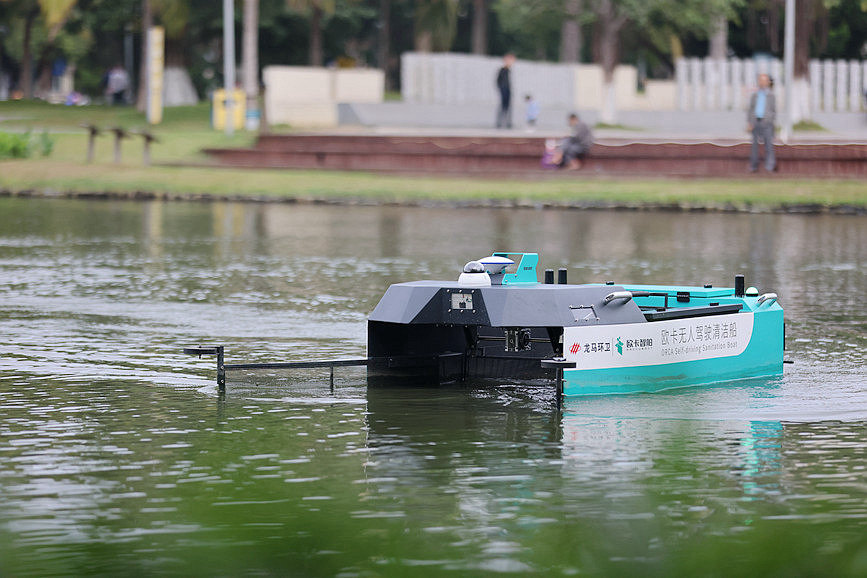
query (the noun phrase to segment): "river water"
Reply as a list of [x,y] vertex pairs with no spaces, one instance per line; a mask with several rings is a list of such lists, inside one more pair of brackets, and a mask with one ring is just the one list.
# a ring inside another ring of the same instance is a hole
[[[867,261],[867,227],[860,217],[509,210],[209,203],[126,202],[1,198],[0,217],[0,576],[93,575],[270,575],[384,576],[502,574],[867,576]],[[338,369],[333,393],[322,370],[231,372],[226,396],[217,395],[213,360],[185,357],[182,347],[202,343],[226,344],[228,362],[320,359],[365,356],[366,316],[390,283],[421,278],[455,279],[463,263],[496,250],[538,251],[542,268],[568,267],[570,280],[731,285],[734,273],[745,273],[748,285],[778,293],[787,316],[788,346],[784,377],[646,395],[568,399],[558,412],[551,387],[540,383],[474,383],[452,386],[366,389],[362,370]]]

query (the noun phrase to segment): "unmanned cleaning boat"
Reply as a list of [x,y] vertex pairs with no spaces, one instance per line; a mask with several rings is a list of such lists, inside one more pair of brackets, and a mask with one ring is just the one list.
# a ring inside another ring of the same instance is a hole
[[665,285],[567,284],[565,269],[560,269],[556,285],[553,270],[547,270],[541,284],[537,277],[538,254],[500,252],[467,264],[456,281],[416,281],[391,285],[368,318],[368,383],[421,380],[443,382],[480,378],[534,379],[551,377],[553,367],[564,396],[653,392],[671,388],[783,374],[784,316],[775,293],[760,293],[752,287],[744,289],[744,276],[736,275],[734,288]]

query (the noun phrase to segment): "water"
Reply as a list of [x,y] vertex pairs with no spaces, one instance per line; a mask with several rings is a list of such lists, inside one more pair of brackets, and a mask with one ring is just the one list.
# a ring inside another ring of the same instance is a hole
[[[470,210],[6,199],[0,206],[0,576],[93,575],[308,575],[375,576],[488,574],[813,575],[867,575],[867,385],[864,349],[867,342],[867,227],[856,217]],[[212,360],[182,357],[181,348],[196,343],[226,343],[229,362],[364,356],[366,317],[390,282],[423,278],[455,278],[464,262],[498,249],[539,251],[545,267],[569,266],[570,280],[730,284],[736,271],[763,291],[776,291],[787,312],[789,360],[784,377],[657,394],[569,400],[558,413],[551,388],[541,384],[477,383],[457,387],[366,389],[361,370],[339,369],[333,394],[324,371],[231,373],[226,398],[217,396]]]

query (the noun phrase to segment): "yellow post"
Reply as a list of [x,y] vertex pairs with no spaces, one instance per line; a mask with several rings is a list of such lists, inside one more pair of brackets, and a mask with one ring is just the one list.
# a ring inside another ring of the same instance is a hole
[[163,89],[164,59],[164,28],[155,25],[148,31],[148,60],[146,64],[147,68],[147,119],[150,124],[158,124],[162,121],[163,111],[162,93]]
[[[213,92],[212,99],[212,127],[217,130],[223,130],[226,126],[227,114],[226,91],[223,89],[218,89]],[[246,107],[245,91],[237,89],[232,92],[233,103],[232,110],[232,127],[237,130],[241,130],[245,127]]]

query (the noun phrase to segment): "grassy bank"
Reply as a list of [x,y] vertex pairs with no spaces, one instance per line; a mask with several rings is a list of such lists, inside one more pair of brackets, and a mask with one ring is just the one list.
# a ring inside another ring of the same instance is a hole
[[85,165],[86,135],[78,125],[89,122],[104,126],[142,127],[143,117],[130,108],[92,107],[75,108],[28,103],[0,103],[0,130],[49,130],[55,141],[52,157],[0,162],[0,190],[14,194],[24,191],[55,194],[106,193],[122,195],[144,193],[176,197],[208,195],[281,199],[423,203],[436,202],[476,204],[606,206],[632,207],[649,206],[751,210],[775,210],[796,205],[815,209],[853,207],[860,211],[867,209],[867,184],[852,180],[788,180],[755,178],[682,180],[670,179],[587,179],[581,175],[569,174],[534,181],[423,177],[317,171],[243,170],[190,166],[159,166],[159,163],[193,163],[205,161],[200,152],[203,147],[247,146],[254,138],[244,132],[230,138],[209,128],[207,105],[167,109],[165,123],[154,130],[161,140],[153,148],[154,167],[141,166],[142,144],[138,138],[123,142],[123,164],[112,164],[112,136],[103,136],[98,140],[96,162]]
[[375,202],[442,202],[480,204],[486,203],[627,206],[664,205],[751,210],[771,210],[794,205],[812,205],[830,208],[845,206],[867,208],[867,186],[857,181],[788,181],[763,179],[713,180],[594,180],[556,179],[533,182],[456,178],[408,177],[317,171],[240,170],[190,167],[145,167],[130,165],[95,164],[90,166],[70,161],[24,160],[2,162],[0,173],[0,189],[10,192],[26,191],[72,193],[110,192],[124,194],[142,192],[173,196],[214,195],[232,197],[292,198],[302,200],[367,200]]

